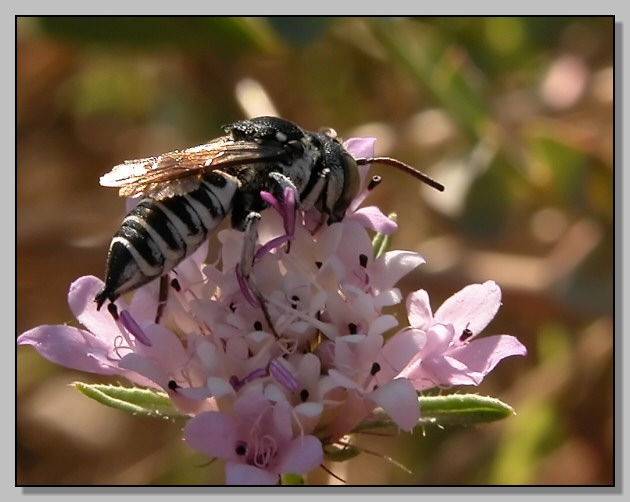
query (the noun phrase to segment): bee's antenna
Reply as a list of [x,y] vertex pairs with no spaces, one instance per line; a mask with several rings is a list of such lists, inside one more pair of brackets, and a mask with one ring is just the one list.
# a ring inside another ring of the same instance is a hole
[[370,158],[361,158],[355,159],[358,165],[364,165],[372,163],[378,163],[395,167],[398,169],[411,175],[417,179],[436,189],[441,192],[445,190],[445,187],[441,184],[418,170],[396,159],[388,157],[372,157]]

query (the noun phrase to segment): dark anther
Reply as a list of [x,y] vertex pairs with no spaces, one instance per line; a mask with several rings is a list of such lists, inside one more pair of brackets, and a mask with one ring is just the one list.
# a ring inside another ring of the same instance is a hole
[[466,327],[462,332],[462,333],[459,338],[460,341],[464,341],[468,339],[473,336],[473,332],[468,328]]
[[359,257],[359,262],[361,266],[361,267],[365,268],[367,265],[368,260],[368,256],[364,254],[360,254]]
[[357,325],[353,323],[350,323],[349,322],[348,327],[350,334],[356,334],[358,329]]
[[173,278],[170,284],[173,289],[175,289],[175,291],[180,292],[181,290],[181,286],[177,278]]
[[175,380],[169,380],[168,385],[168,387],[169,389],[174,391],[178,389],[179,387],[179,386]]
[[374,362],[371,368],[370,373],[373,376],[380,371],[381,367],[379,363],[375,362]]
[[321,268],[322,264],[322,262],[320,261],[316,261],[315,263],[317,268],[319,268],[317,269]]
[[238,377],[234,375],[232,375],[231,377],[230,375],[229,381],[230,385],[236,390],[238,390],[241,386],[242,385]]
[[107,307],[107,308],[109,312],[115,320],[118,320],[119,318],[117,306],[113,303],[109,303]]
[[232,302],[231,304],[230,302],[229,309],[233,312],[235,312],[236,308],[235,304]]
[[298,305],[300,300],[298,296],[294,295],[291,298],[291,304],[293,309],[297,308],[297,304]]
[[302,389],[300,392],[300,398],[302,402],[306,402],[309,396],[309,393],[307,389]]
[[247,452],[247,448],[246,443],[239,441],[236,446],[235,451],[235,453],[239,456],[244,456]]
[[377,187],[381,182],[383,177],[376,175],[374,176],[373,176],[369,183],[366,190],[370,191]]
[[263,327],[262,323],[259,321],[255,321],[254,325],[254,329],[257,331],[261,331]]

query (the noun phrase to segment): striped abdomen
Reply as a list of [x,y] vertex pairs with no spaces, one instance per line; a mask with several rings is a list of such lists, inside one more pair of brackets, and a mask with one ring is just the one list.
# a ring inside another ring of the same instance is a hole
[[184,259],[192,254],[204,242],[208,235],[224,218],[231,208],[237,184],[216,172],[207,174],[200,183],[199,187],[183,195],[176,195],[158,200],[151,198],[143,198],[128,214],[111,242],[108,257],[105,287],[94,297],[99,309],[107,299],[113,301],[125,292],[131,291],[170,271]]

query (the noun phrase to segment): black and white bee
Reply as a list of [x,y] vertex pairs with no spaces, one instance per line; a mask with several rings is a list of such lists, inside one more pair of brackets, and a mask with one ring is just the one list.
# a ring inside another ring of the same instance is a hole
[[100,178],[100,185],[119,188],[120,196],[139,198],[139,202],[126,216],[110,244],[107,263],[105,286],[94,298],[99,310],[106,300],[113,302],[124,293],[132,291],[167,273],[196,250],[230,212],[232,226],[246,233],[246,243],[240,262],[241,272],[246,275],[253,262],[253,245],[257,235],[256,228],[261,213],[268,205],[260,194],[265,190],[281,201],[287,186],[296,194],[296,207],[303,212],[315,207],[328,223],[340,221],[359,189],[358,165],[373,163],[389,164],[409,173],[439,190],[443,190],[443,186],[406,164],[387,157],[355,158],[345,149],[333,130],[307,131],[286,120],[275,117],[257,117],[224,126],[225,135],[198,146],[141,159],[125,161]]

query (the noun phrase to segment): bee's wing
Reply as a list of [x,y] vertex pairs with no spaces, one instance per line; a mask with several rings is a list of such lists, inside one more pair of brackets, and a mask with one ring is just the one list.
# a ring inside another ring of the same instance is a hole
[[287,152],[279,145],[263,145],[248,141],[235,141],[222,137],[205,144],[187,149],[169,152],[158,156],[126,161],[118,165],[100,178],[100,185],[111,187],[119,187],[119,195],[132,197],[139,195],[152,196],[159,199],[164,196],[181,195],[193,190],[199,185],[202,174],[209,171],[237,165],[253,164],[281,158]]

